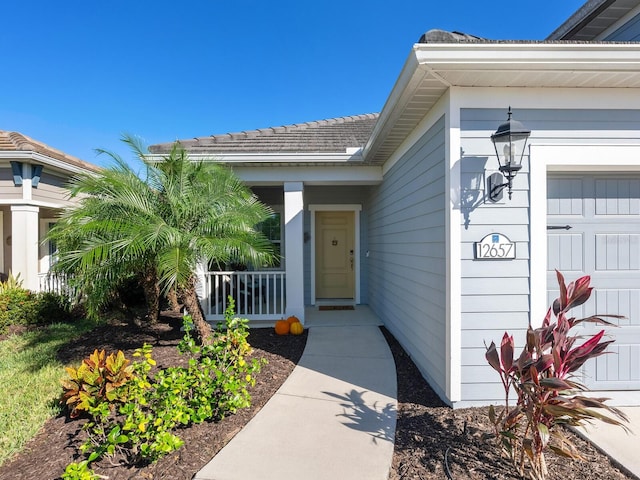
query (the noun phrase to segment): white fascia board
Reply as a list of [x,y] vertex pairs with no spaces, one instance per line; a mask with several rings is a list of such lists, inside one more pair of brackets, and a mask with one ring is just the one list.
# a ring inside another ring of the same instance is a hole
[[0,206],[14,205],[31,206],[42,208],[59,209],[63,209],[72,205],[71,203],[57,203],[35,200],[27,200],[20,198],[13,199],[0,199]]
[[395,84],[381,111],[381,112],[367,143],[364,148],[362,155],[366,158],[369,151],[371,151],[376,141],[379,137],[384,137],[387,131],[392,128],[397,116],[401,113],[404,105],[411,97],[424,78],[428,73],[425,68],[420,72],[421,67],[416,56],[412,52],[407,59]]
[[[361,163],[363,159],[361,150],[359,148],[356,152],[334,153],[244,153],[213,153],[209,154],[201,153],[189,153],[189,159],[196,161],[211,161],[219,163],[235,164],[240,163],[262,164],[287,163],[315,163],[319,162],[330,163]],[[158,154],[150,154],[145,157],[151,162],[157,162],[162,160],[166,155]]]
[[84,168],[58,160],[34,151],[2,151],[0,154],[0,159],[2,159],[48,165],[62,171],[69,173],[96,173],[95,171],[88,168]]
[[338,185],[342,184],[355,185],[375,185],[382,182],[382,168],[378,166],[359,166],[355,168],[344,167],[318,166],[291,166],[277,167],[238,165],[232,165],[233,172],[247,184],[258,185],[280,185],[284,182],[291,182],[300,181],[307,185]]
[[548,70],[569,71],[575,69],[583,71],[607,71],[636,70],[640,62],[640,44],[593,44],[589,43],[577,44],[557,43],[466,43],[462,44],[418,44],[414,46],[414,52],[418,63],[426,65],[436,70],[441,69],[445,70],[454,66],[456,70],[474,70],[481,66],[485,69],[493,65],[502,70],[509,66],[514,70]]

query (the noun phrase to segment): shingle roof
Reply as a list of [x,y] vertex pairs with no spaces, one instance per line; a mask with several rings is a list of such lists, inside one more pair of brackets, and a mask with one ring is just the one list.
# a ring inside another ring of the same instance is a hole
[[98,171],[99,167],[83,161],[79,159],[31,138],[18,132],[0,130],[0,151],[32,151],[80,168],[94,171]]
[[[378,118],[378,114],[374,113],[315,121],[298,124],[204,137],[178,141],[190,153],[275,153],[279,152],[296,153],[318,152],[345,153],[346,149],[363,147],[367,141]],[[148,149],[153,153],[166,153],[173,147],[173,142],[153,145]]]

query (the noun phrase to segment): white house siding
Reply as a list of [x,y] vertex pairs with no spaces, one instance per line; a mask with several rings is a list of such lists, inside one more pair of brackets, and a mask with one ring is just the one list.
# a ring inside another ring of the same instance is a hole
[[413,359],[433,388],[442,398],[446,398],[446,275],[445,242],[445,122],[443,116],[419,139],[387,173],[381,185],[372,188],[370,199],[364,210],[368,212],[368,248],[370,255],[365,259],[369,270],[369,304]]
[[68,182],[68,179],[59,177],[43,171],[38,186],[32,190],[32,198],[35,200],[61,205],[66,205],[70,204],[68,191],[65,187],[66,182]]
[[5,199],[17,199],[22,198],[22,188],[15,186],[13,180],[13,176],[11,168],[0,168],[0,198]]
[[608,35],[606,37],[604,40],[609,41],[636,41],[640,40],[640,15],[637,15],[632,18],[625,24]]
[[[308,205],[362,205],[369,194],[369,187],[365,186],[306,186],[304,193],[305,210],[304,223],[304,233],[311,233],[311,216]],[[360,214],[360,249],[358,253],[361,274],[360,279],[360,303],[368,304],[368,291],[366,253],[368,246],[368,237],[366,227],[367,212],[363,210]],[[304,246],[305,284],[305,305],[311,305],[311,261],[312,241],[309,237]]]
[[[497,160],[489,137],[506,118],[505,109],[461,109],[461,142],[463,153],[461,164],[461,187],[470,191],[461,198],[470,199],[467,206],[461,205],[462,311],[461,325],[462,331],[462,405],[491,403],[502,399],[502,389],[497,374],[487,365],[484,357],[485,345],[493,340],[498,344],[505,330],[515,336],[518,345],[522,346],[529,319],[530,288],[529,275],[529,163],[526,157],[522,169],[516,178],[512,201],[505,198],[497,204],[484,199],[486,176],[497,170]],[[640,139],[640,112],[631,110],[565,110],[519,109],[512,104],[515,117],[533,131],[529,143],[544,144],[570,144],[637,143]],[[516,244],[516,259],[497,261],[474,260],[474,243],[493,232],[502,233]]]
[[11,268],[12,248],[10,239],[11,235],[11,210],[9,206],[3,206],[0,210],[2,213],[2,236],[0,239],[2,242],[3,268],[2,273],[8,273]]

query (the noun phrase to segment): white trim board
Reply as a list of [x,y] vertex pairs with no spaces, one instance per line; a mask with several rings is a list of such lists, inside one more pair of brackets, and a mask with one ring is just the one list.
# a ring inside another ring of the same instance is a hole
[[547,176],[549,172],[640,172],[640,145],[619,144],[603,145],[540,145],[532,144],[530,148],[530,236],[530,276],[531,286],[530,303],[530,321],[534,328],[540,325],[547,311],[547,229]]
[[514,112],[518,109],[549,109],[553,110],[570,109],[640,109],[640,89],[628,88],[607,89],[603,88],[558,88],[526,87],[455,87],[451,90],[461,108],[504,108],[505,112],[510,104]]
[[446,394],[450,402],[454,403],[462,400],[462,279],[461,240],[462,234],[459,202],[455,201],[454,195],[461,190],[460,179],[461,142],[460,125],[461,121],[460,114],[461,106],[455,93],[456,88],[452,87],[448,96],[448,113],[445,117],[445,132],[446,137],[445,146],[445,184],[446,216],[445,220],[446,236],[445,242],[446,248],[445,256],[448,260],[446,267],[446,366]]

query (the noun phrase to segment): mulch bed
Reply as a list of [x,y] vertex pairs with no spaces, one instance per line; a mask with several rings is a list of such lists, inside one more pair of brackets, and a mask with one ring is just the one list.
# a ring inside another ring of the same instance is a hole
[[[448,462],[452,480],[479,479],[509,480],[518,478],[500,457],[493,445],[482,440],[482,433],[490,431],[485,408],[453,410],[445,406],[422,378],[412,361],[391,335],[383,329],[395,358],[398,376],[398,418],[395,449],[390,480],[442,480],[447,478],[445,467],[445,452],[449,449]],[[155,464],[143,467],[127,467],[101,462],[94,466],[96,472],[113,480],[191,479],[259,410],[287,378],[302,354],[306,340],[306,333],[300,337],[275,335],[272,329],[254,329],[248,336],[256,357],[268,359],[252,391],[252,406],[217,423],[207,423],[181,430],[177,433],[186,443],[181,449],[163,458]],[[58,479],[68,463],[79,460],[77,447],[82,442],[79,422],[61,416],[50,420],[24,450],[0,468],[0,479]],[[184,361],[175,348],[181,336],[176,319],[164,319],[169,323],[161,323],[153,329],[141,329],[132,324],[121,324],[98,328],[60,351],[62,361],[78,361],[96,349],[123,350],[129,355],[144,342],[153,344],[153,356],[160,366],[176,365]],[[608,459],[578,437],[575,442],[588,458],[588,462],[576,462],[549,457],[550,480],[580,480],[591,478],[602,480],[630,478],[611,465]]]
[[[161,459],[157,463],[140,468],[111,465],[106,460],[93,465],[95,471],[111,480],[190,479],[259,411],[291,373],[303,352],[306,342],[307,332],[299,336],[276,336],[272,329],[255,329],[250,332],[249,341],[254,350],[253,357],[266,359],[269,363],[264,365],[251,392],[252,404],[250,408],[240,410],[217,423],[205,423],[181,430],[176,434],[186,443],[179,450]],[[179,320],[164,317],[164,322],[151,329],[141,329],[132,324],[120,323],[97,328],[61,349],[59,355],[62,362],[79,361],[97,349],[112,351],[123,350],[128,357],[145,342],[153,345],[153,356],[159,367],[183,364],[185,360],[178,352],[176,346],[182,337]],[[0,467],[0,479],[16,479],[35,480],[58,479],[70,462],[83,460],[78,455],[78,447],[84,439],[80,421],[69,421],[64,415],[47,421],[40,433],[28,444],[25,450]]]
[[[389,480],[506,480],[519,479],[510,463],[502,458],[492,442],[483,439],[483,435],[492,431],[487,408],[452,409],[444,405],[431,388],[423,379],[418,369],[392,335],[383,329],[395,359],[398,379],[398,414],[393,462]],[[568,431],[568,436],[587,459],[583,462],[559,457],[553,454],[546,455],[549,474],[547,480],[583,480],[587,479],[614,480],[636,478],[622,472],[612,464],[610,460],[587,442]],[[445,456],[447,452],[448,472],[445,465]]]

